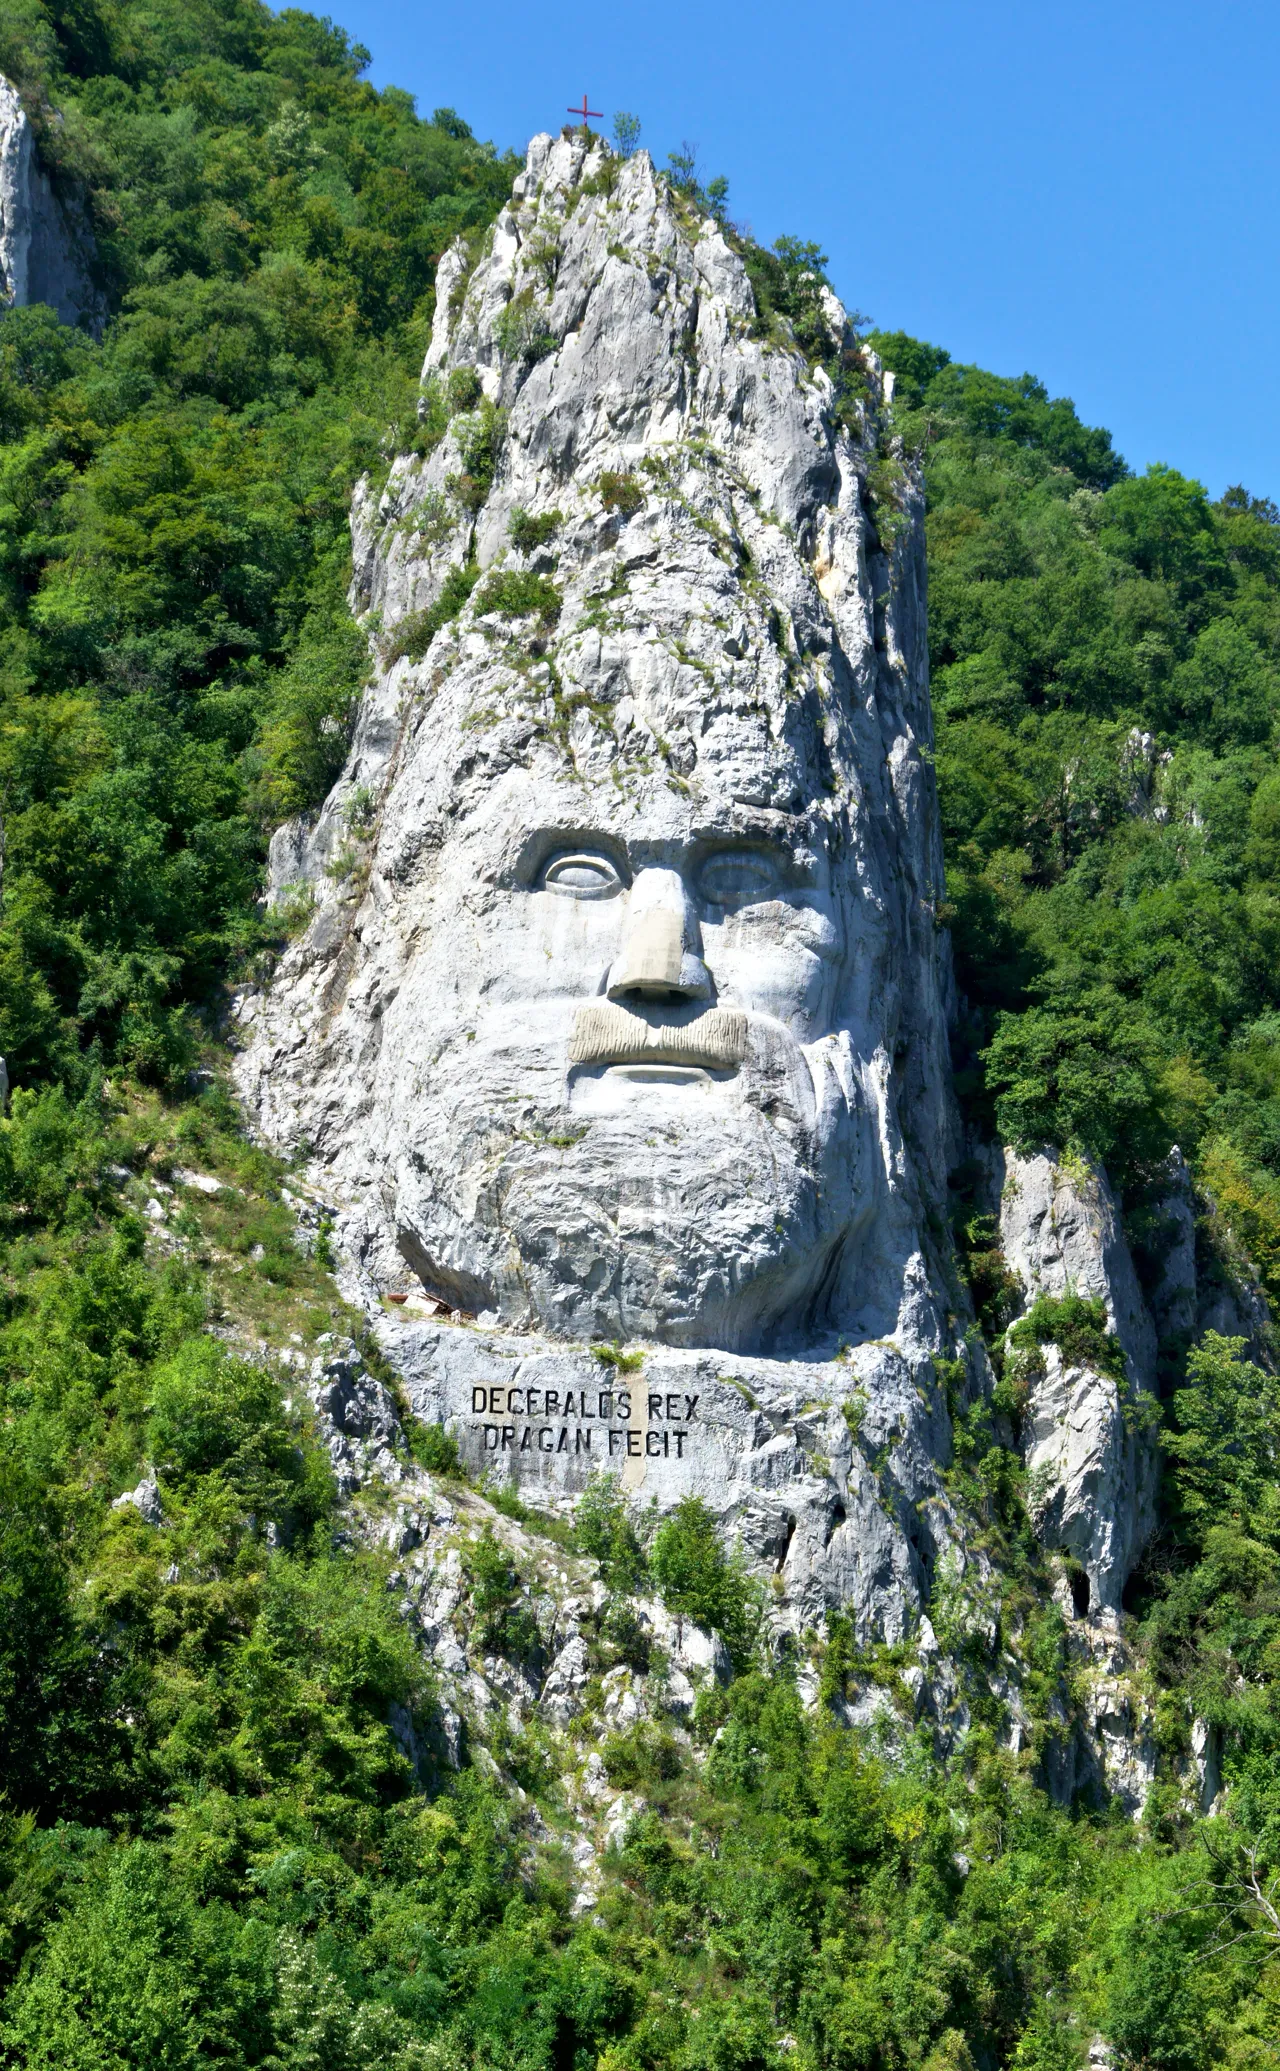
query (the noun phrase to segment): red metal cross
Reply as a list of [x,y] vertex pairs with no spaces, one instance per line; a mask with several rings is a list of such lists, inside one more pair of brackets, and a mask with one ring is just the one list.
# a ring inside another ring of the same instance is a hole
[[584,92],[582,108],[569,107],[567,111],[582,118],[584,128],[588,127],[590,119],[603,119],[601,111],[590,110],[587,104],[587,96]]

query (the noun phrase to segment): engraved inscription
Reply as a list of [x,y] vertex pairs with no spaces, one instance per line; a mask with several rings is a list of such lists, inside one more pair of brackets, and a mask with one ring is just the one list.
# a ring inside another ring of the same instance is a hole
[[633,1410],[639,1406],[630,1389],[552,1388],[503,1384],[473,1387],[471,1409],[483,1452],[495,1455],[530,1454],[588,1456],[592,1462],[631,1458],[683,1458],[701,1397],[680,1391],[647,1392],[647,1428],[632,1428]]

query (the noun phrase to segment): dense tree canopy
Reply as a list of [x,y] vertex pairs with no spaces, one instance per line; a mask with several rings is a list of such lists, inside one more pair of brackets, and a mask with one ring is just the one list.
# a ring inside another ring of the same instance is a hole
[[[29,308],[0,323],[0,1045],[16,1090],[0,1126],[0,2062],[165,2071],[212,2062],[298,2071],[1073,2071],[1100,2030],[1132,2071],[1252,2071],[1274,2061],[1280,1987],[1250,1869],[1274,1898],[1280,1873],[1280,1531],[1274,1503],[1280,1420],[1275,1380],[1222,1337],[1169,1359],[1164,1520],[1136,1598],[1165,1754],[1186,1761],[1192,1712],[1219,1736],[1232,1810],[1204,1836],[1177,1784],[1159,1783],[1138,1830],[1088,1795],[1057,1811],[1034,1780],[1081,1691],[1027,1513],[1013,1381],[956,1419],[952,1494],[984,1559],[937,1577],[931,1611],[971,1723],[947,1769],[912,1725],[903,1649],[859,1649],[840,1615],[809,1637],[822,1688],[806,1708],[793,1659],[768,1655],[765,1597],[691,1498],[656,1533],[612,1480],[592,1483],[565,1546],[600,1563],[594,1669],[657,1664],[630,1602],[640,1588],[719,1633],[736,1675],[700,1696],[690,1745],[653,1726],[599,1735],[610,1780],[644,1798],[589,1917],[574,1915],[564,1854],[565,1780],[535,1732],[443,1765],[434,1690],[378,1558],[342,1529],[328,1459],[287,1376],[294,1343],[352,1324],[327,1279],[324,1236],[302,1257],[272,1163],[245,1144],[219,1080],[216,1003],[263,933],[256,905],[266,834],[331,783],[368,660],[344,605],[350,486],[410,437],[438,255],[493,220],[515,169],[446,108],[422,121],[407,95],[362,81],[366,55],[328,20],[247,0],[11,0],[0,19],[0,70],[18,83],[58,182],[93,223],[110,320],[98,341]],[[898,376],[897,431],[927,468],[937,750],[962,1017],[956,1077],[971,1123],[1104,1156],[1124,1187],[1135,1238],[1174,1138],[1275,1291],[1280,1291],[1280,513],[1236,489],[1217,502],[1169,466],[1132,476],[1109,439],[1029,375],[1003,380],[899,333],[872,341]],[[817,247],[792,237],[746,255],[767,334],[830,364],[841,409],[855,408],[862,370],[826,333]],[[527,1663],[542,1644],[515,1562],[490,1529],[470,1544],[466,1586],[484,1646]],[[1001,1284],[970,1225],[961,1173],[956,1218],[979,1312],[998,1351]],[[901,1708],[881,1745],[836,1723],[854,1676]],[[1025,1345],[1100,1335],[1094,1304],[1035,1307]],[[1011,1753],[996,1685],[1019,1676],[1035,1742]],[[219,1193],[176,1204],[172,1177],[190,1163],[220,1174]],[[687,152],[670,177],[722,219],[726,183],[700,188]],[[435,1472],[457,1466],[440,1433],[415,1440]],[[872,488],[889,525],[890,466]]]
[[871,342],[899,375],[899,428],[925,456],[929,506],[930,638],[952,938],[967,1014],[960,1055],[962,1087],[1012,1141],[1051,1141],[1101,1156],[1137,1206],[1171,1143],[1214,1160],[1261,1230],[1280,1232],[1280,1151],[1275,1104],[1280,1064],[1280,814],[1274,756],[1280,723],[1280,511],[1237,487],[1213,503],[1201,486],[1164,464],[1133,476],[1100,433],[1029,376],[1003,381],[902,334],[872,334]]
[[67,1071],[91,1048],[161,1081],[178,1079],[191,1060],[192,1011],[251,940],[263,837],[275,820],[326,789],[344,753],[346,724],[367,660],[344,606],[347,502],[352,483],[412,421],[436,258],[454,236],[486,226],[508,190],[513,170],[448,110],[420,121],[408,96],[361,82],[366,55],[327,20],[238,0],[203,7],[19,3],[0,21],[0,69],[18,82],[60,179],[88,199],[114,318],[99,346],[38,308],[12,313],[0,336],[0,790],[6,833],[3,925],[0,929],[0,1047],[19,1077]]

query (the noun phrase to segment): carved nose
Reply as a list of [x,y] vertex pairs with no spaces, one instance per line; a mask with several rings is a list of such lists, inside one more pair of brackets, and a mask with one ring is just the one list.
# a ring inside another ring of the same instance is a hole
[[711,993],[710,977],[701,959],[687,945],[687,915],[683,884],[671,873],[641,873],[632,888],[630,918],[622,950],[609,975],[608,997],[616,999],[631,993],[654,998],[708,998]]

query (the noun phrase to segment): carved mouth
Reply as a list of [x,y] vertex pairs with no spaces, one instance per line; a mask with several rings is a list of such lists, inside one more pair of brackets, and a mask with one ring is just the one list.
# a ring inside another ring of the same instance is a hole
[[688,1023],[650,1022],[615,1002],[599,1001],[578,1008],[569,1044],[569,1063],[582,1066],[648,1065],[722,1070],[739,1068],[746,1056],[747,1018],[744,1012],[730,1008],[711,1008]]

